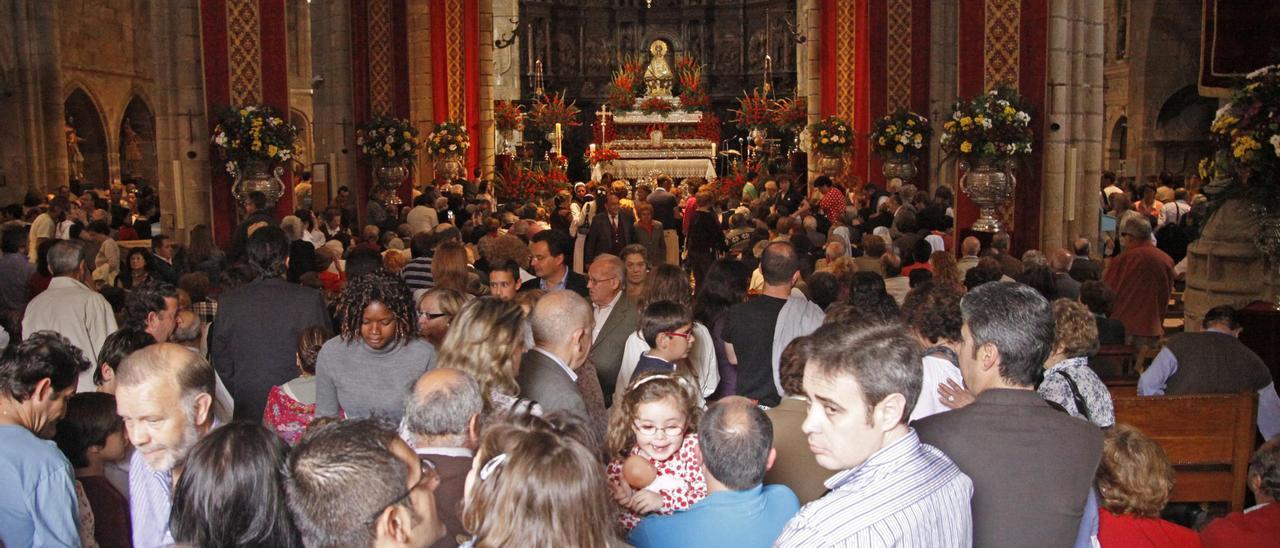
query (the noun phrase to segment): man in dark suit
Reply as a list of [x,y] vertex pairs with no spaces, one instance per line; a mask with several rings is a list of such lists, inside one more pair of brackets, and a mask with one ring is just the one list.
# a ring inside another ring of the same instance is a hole
[[597,215],[592,221],[590,229],[587,235],[584,256],[584,264],[590,264],[598,255],[605,254],[620,255],[623,248],[634,242],[634,219],[629,215],[621,213],[620,200],[616,194],[610,194],[606,197],[605,206],[605,211]]
[[237,262],[244,258],[246,244],[250,227],[260,223],[264,223],[270,226],[279,226],[279,221],[273,217],[268,209],[266,196],[261,192],[255,191],[249,193],[248,198],[243,205],[245,217],[236,228],[233,234],[231,248],[228,254],[228,264]]
[[664,228],[680,227],[681,223],[677,222],[676,211],[678,207],[678,198],[670,191],[672,184],[670,178],[664,177],[659,180],[657,188],[647,198],[647,202],[654,207],[654,220],[659,221]]
[[332,321],[327,311],[323,297],[317,290],[287,282],[284,278],[289,245],[283,231],[277,227],[269,226],[256,230],[248,240],[245,252],[248,263],[261,273],[259,279],[223,294],[219,300],[218,314],[208,333],[210,358],[235,402],[235,418],[261,422],[267,397],[272,387],[288,382],[299,375],[295,363],[298,335],[304,328],[315,326],[330,326]]
[[531,263],[536,279],[530,280],[521,285],[521,291],[536,289],[551,291],[559,289],[568,289],[585,298],[588,294],[586,277],[570,269],[567,264],[572,243],[568,236],[556,230],[542,230],[533,236],[530,245]]
[[167,235],[156,235],[151,238],[151,249],[155,260],[152,264],[154,277],[171,285],[177,285],[178,279],[181,274],[180,268],[173,263],[174,253],[174,244]]
[[530,317],[535,346],[524,354],[517,380],[520,387],[520,394],[539,403],[545,411],[568,410],[586,420],[590,419],[586,404],[576,385],[578,370],[586,360],[591,344],[592,321],[591,306],[583,299],[570,291],[557,291],[549,294],[538,301]]
[[[962,299],[962,343],[958,353],[964,385],[977,399],[967,406],[913,422],[922,441],[944,451],[973,481],[973,545],[988,547],[1046,546],[1072,546],[1080,535],[1096,529],[1097,513],[1085,511],[1093,501],[1091,488],[1102,450],[1102,433],[1096,426],[1050,407],[1035,391],[1054,338],[1054,320],[1049,302],[1028,286],[1010,282],[990,282],[973,289]],[[1082,518],[1091,520],[1083,528]]]
[[1092,280],[1101,280],[1102,266],[1100,262],[1095,260],[1090,257],[1091,245],[1089,239],[1081,237],[1074,242],[1074,250],[1075,256],[1072,262],[1069,274],[1072,278],[1081,283]]
[[993,235],[990,251],[999,263],[1002,273],[1010,278],[1018,278],[1024,270],[1024,266],[1022,261],[1012,255],[1010,251],[1011,243],[1011,238],[1008,232],[1001,232]]
[[613,255],[600,255],[591,265],[588,272],[588,284],[593,312],[594,325],[590,355],[591,360],[597,369],[601,385],[608,403],[614,393],[623,355],[628,337],[637,330],[639,319],[638,305],[622,291],[626,267],[621,259]]
[[467,533],[461,522],[461,506],[464,498],[466,478],[471,470],[473,458],[472,448],[476,445],[479,419],[483,409],[483,400],[478,383],[468,374],[458,369],[438,368],[423,374],[414,385],[412,394],[405,400],[404,426],[412,437],[416,454],[422,460],[430,461],[439,477],[440,482],[434,493],[440,518],[446,529],[446,536],[431,546],[437,548],[457,546],[456,537]]

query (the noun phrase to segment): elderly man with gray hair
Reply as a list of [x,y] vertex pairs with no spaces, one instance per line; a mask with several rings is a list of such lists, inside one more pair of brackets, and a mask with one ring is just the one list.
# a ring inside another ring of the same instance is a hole
[[180,474],[188,454],[200,439],[219,425],[215,415],[215,371],[207,361],[177,344],[159,343],[138,350],[123,360],[116,372],[118,413],[125,423],[129,438],[136,449],[130,460],[129,487],[133,545],[138,546],[166,546],[174,543],[169,524],[173,480]]
[[461,521],[461,506],[464,498],[466,477],[472,469],[473,451],[478,439],[479,421],[483,408],[483,400],[478,382],[466,372],[450,368],[439,368],[427,372],[419,378],[405,404],[404,423],[415,451],[420,459],[431,463],[441,481],[435,492],[436,504],[446,531],[445,537],[437,545],[455,546],[451,540],[466,533]]
[[1105,271],[1103,280],[1115,294],[1111,317],[1124,323],[1129,344],[1140,347],[1155,345],[1164,334],[1163,323],[1174,281],[1173,261],[1166,253],[1155,246],[1151,240],[1152,228],[1143,216],[1134,216],[1124,220],[1120,226],[1120,238],[1123,245],[1123,252],[1112,260]]
[[[56,243],[50,248],[47,258],[49,270],[54,277],[46,290],[30,301],[26,309],[22,323],[22,332],[28,335],[47,330],[56,332],[64,336],[86,356],[97,356],[108,335],[117,330],[117,324],[113,309],[103,296],[90,288],[84,283],[90,270],[85,266],[85,253],[81,242],[73,240],[63,240]],[[91,370],[80,374],[77,384],[77,391],[90,392],[95,390]]]

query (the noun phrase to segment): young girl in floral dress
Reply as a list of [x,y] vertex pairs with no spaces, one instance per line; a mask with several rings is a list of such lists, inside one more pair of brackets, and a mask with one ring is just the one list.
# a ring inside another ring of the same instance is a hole
[[296,358],[300,376],[282,385],[273,387],[270,391],[264,413],[264,421],[269,425],[290,445],[296,444],[314,417],[315,405],[315,371],[317,356],[322,346],[332,335],[328,329],[320,326],[313,326],[303,330],[299,335]]
[[[618,522],[627,530],[634,528],[645,515],[655,513],[666,515],[685,509],[707,496],[706,482],[701,470],[701,459],[698,437],[694,431],[701,412],[691,382],[674,374],[654,373],[641,375],[634,379],[611,417],[607,435],[607,448],[612,459],[607,470],[611,491],[620,508]],[[635,489],[623,478],[624,462],[631,456],[638,456],[648,461],[656,473],[655,479],[643,488]]]

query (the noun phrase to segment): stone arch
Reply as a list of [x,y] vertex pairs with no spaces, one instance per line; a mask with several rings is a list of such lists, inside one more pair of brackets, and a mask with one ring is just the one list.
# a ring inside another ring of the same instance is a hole
[[1128,151],[1128,117],[1122,115],[1115,122],[1109,135],[1106,162],[1106,169],[1118,173],[1123,171]]
[[157,172],[155,117],[153,112],[143,97],[135,93],[130,99],[123,111],[120,124],[118,145],[122,179],[140,181],[153,187],[157,186],[156,176]]
[[1199,159],[1207,154],[1209,143],[1206,130],[1211,124],[1217,108],[1217,99],[1200,96],[1195,83],[1179,88],[1164,101],[1157,112],[1152,140],[1159,151],[1156,168],[1161,172],[1184,174],[1194,172]]
[[[77,180],[83,185],[99,188],[106,188],[110,182],[110,175],[108,159],[108,137],[101,109],[91,94],[83,86],[75,86],[64,101],[64,116],[66,123],[68,158],[70,179]],[[72,131],[74,131],[76,142],[74,147],[70,141]]]

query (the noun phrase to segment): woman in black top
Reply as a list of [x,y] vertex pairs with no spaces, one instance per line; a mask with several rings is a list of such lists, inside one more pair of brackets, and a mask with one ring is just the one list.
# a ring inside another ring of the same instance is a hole
[[706,271],[719,254],[727,251],[727,245],[724,236],[712,207],[714,199],[713,193],[708,190],[698,191],[696,197],[697,209],[694,214],[686,240],[687,253],[686,267],[693,273],[696,284],[700,284]]

